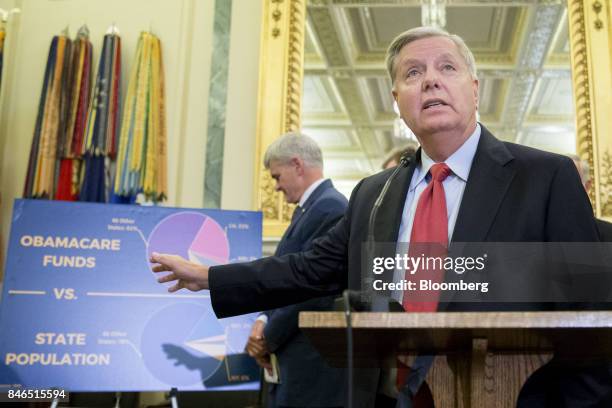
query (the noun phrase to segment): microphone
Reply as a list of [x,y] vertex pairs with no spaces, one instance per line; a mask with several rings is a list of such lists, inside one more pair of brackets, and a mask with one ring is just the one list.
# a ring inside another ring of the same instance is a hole
[[[352,309],[359,311],[403,311],[402,305],[390,299],[386,299],[372,296],[372,287],[373,279],[371,274],[366,274],[366,276],[362,281],[361,291],[346,289],[341,299],[342,303],[340,310],[344,311],[347,335],[347,381],[348,385],[347,408],[353,408],[353,367],[354,363],[353,348]],[[411,156],[407,154],[401,157],[400,162],[389,178],[387,179],[373,206],[369,216],[366,246],[366,258],[369,266],[372,262],[374,251],[374,227],[378,211],[386,195],[391,183],[402,168],[408,167],[412,160]]]
[[[398,165],[385,183],[373,205],[369,217],[366,242],[366,255],[367,265],[371,265],[373,260],[375,239],[374,234],[374,228],[376,221],[378,211],[389,189],[392,182],[396,177],[400,170],[409,166],[413,160],[413,156],[407,153],[401,157]],[[368,273],[362,281],[361,292],[361,304],[369,304],[371,308],[373,302],[373,294],[372,290],[373,278],[372,274]]]

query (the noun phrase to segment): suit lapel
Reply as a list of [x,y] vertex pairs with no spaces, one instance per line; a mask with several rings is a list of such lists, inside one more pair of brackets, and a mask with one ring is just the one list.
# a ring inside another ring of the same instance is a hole
[[[515,169],[507,163],[512,161],[513,157],[504,144],[495,138],[485,127],[481,125],[481,136],[461,202],[449,249],[453,256],[458,256],[461,249],[459,243],[472,242],[484,242],[493,223],[500,206],[515,175]],[[448,291],[442,291],[440,301],[442,310],[445,306],[454,296],[456,292]],[[462,277],[453,271],[448,271],[445,275],[445,282],[451,282],[457,281]]]
[[499,207],[515,174],[515,170],[506,164],[514,158],[503,143],[494,138],[486,128],[481,125],[482,133],[470,172],[469,177],[461,202],[457,219],[452,238],[452,242],[475,242],[484,241],[497,213]]
[[301,211],[293,218],[291,223],[283,237],[289,237],[297,227],[297,226],[304,217],[304,215],[309,208],[323,193],[326,190],[333,187],[332,181],[328,179],[323,182],[313,191],[304,204],[302,208],[296,211]]

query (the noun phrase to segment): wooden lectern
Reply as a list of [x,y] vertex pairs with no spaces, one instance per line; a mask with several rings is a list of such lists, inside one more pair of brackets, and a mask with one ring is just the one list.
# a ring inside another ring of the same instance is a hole
[[[355,367],[395,367],[396,355],[437,354],[436,359],[427,377],[437,408],[514,407],[521,387],[529,375],[552,358],[553,353],[571,359],[612,359],[612,312],[491,312],[393,313],[353,313],[352,318]],[[320,352],[333,366],[346,366],[346,320],[343,312],[301,312],[298,324]]]

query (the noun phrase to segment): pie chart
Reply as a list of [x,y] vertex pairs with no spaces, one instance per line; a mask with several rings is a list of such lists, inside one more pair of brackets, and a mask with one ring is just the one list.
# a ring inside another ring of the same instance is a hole
[[220,368],[226,353],[226,331],[215,318],[210,306],[203,304],[187,302],[181,302],[164,307],[151,317],[143,330],[141,344],[141,350],[145,366],[152,375],[170,388],[175,387],[182,389],[202,389],[205,380],[211,376]]
[[189,260],[203,265],[210,266],[227,263],[230,256],[230,248],[225,230],[212,218],[201,213],[186,211],[170,215],[158,223],[152,231],[148,240],[148,258],[152,252],[175,254]]
[[[234,364],[236,370],[243,372],[243,368],[253,364],[252,359],[244,356],[243,350],[251,323],[220,323],[215,316],[209,299],[203,299],[197,302],[185,299],[177,299],[173,303],[162,306],[150,316],[143,330],[141,340],[141,350],[144,364],[150,374],[169,388],[174,387],[184,390],[200,390],[214,387],[227,382],[229,363],[226,356],[234,361],[239,358],[245,359]],[[175,254],[195,263],[208,266],[228,263],[230,259],[230,246],[226,231],[216,220],[205,214],[194,211],[183,211],[168,216],[159,221],[152,230],[147,241],[147,257],[153,252]],[[256,368],[250,371],[258,373]]]

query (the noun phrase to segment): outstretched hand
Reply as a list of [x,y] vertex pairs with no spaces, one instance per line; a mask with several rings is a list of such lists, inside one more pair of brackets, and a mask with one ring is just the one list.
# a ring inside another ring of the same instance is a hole
[[149,261],[154,264],[151,270],[156,273],[163,272],[172,272],[157,279],[159,283],[178,281],[176,284],[168,288],[168,292],[175,292],[180,289],[185,288],[191,291],[199,291],[204,289],[208,289],[208,267],[188,261],[180,256],[176,255],[152,253]]

